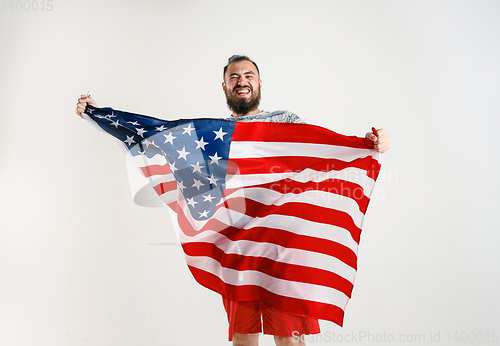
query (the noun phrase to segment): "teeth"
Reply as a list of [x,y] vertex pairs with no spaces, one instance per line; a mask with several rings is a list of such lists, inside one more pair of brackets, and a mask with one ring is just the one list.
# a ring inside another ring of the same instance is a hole
[[245,94],[249,93],[249,90],[247,89],[243,89],[245,90],[238,90],[237,93],[240,94]]

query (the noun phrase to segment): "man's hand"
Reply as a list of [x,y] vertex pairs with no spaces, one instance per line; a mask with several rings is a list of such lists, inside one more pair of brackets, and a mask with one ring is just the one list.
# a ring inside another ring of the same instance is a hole
[[366,133],[365,137],[373,142],[374,148],[377,152],[383,153],[390,149],[390,145],[389,136],[385,130],[383,129],[379,129],[378,128],[376,136],[373,132],[370,132]]
[[93,106],[97,107],[95,100],[82,94],[78,100],[77,106],[75,110],[76,114],[83,118],[82,113],[85,111],[87,104],[93,105]]

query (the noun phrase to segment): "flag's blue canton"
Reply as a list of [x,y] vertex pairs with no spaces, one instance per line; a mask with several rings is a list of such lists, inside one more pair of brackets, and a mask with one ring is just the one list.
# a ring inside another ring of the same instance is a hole
[[195,220],[206,220],[212,216],[225,188],[227,165],[232,134],[236,123],[224,120],[204,119],[167,121],[126,112],[117,111],[110,108],[96,108],[88,105],[85,113],[91,117],[102,129],[122,141],[133,156],[144,155],[149,158],[159,154],[165,156],[177,182],[178,188],[182,193]]

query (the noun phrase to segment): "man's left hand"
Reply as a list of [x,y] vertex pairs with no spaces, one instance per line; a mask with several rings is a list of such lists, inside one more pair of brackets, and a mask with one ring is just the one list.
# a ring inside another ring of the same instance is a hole
[[373,132],[370,132],[366,133],[365,137],[373,142],[374,148],[377,152],[383,153],[389,150],[390,146],[389,136],[387,132],[383,129],[379,129],[378,128],[376,136]]

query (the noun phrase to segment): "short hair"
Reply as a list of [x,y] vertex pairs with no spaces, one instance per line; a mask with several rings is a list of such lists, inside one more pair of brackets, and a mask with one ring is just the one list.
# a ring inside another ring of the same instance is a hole
[[258,67],[256,63],[251,59],[247,56],[243,55],[232,55],[228,60],[228,62],[226,66],[224,67],[223,72],[223,82],[225,79],[225,74],[230,64],[237,62],[244,61],[248,61],[252,63],[256,68],[258,73],[259,79],[260,77],[260,72]]

